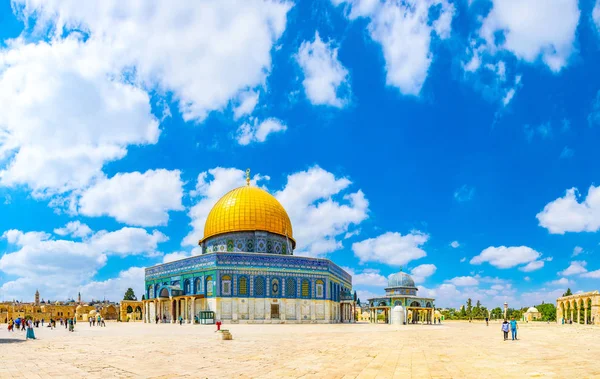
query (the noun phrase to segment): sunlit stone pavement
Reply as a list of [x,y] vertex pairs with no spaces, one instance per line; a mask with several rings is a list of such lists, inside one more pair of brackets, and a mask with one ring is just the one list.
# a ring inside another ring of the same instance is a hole
[[600,366],[597,362],[600,352],[600,328],[580,325],[522,324],[518,341],[503,341],[499,322],[486,327],[483,323],[449,322],[443,325],[398,327],[366,324],[342,325],[227,325],[233,336],[233,341],[216,340],[214,326],[126,323],[108,323],[106,328],[91,327],[86,323],[79,323],[74,334],[61,327],[51,331],[44,327],[35,330],[38,341],[24,341],[25,332],[8,333],[4,324],[0,333],[0,346],[2,353],[0,364],[0,378],[37,378],[60,377],[76,378],[101,377],[105,378],[122,377],[184,378],[253,377],[283,378],[288,377],[359,378],[526,378],[531,377],[574,378],[600,378]]

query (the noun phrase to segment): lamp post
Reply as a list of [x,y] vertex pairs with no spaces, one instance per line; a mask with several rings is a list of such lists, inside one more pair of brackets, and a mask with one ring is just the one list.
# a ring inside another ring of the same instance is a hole
[[506,301],[504,304],[504,318],[506,321],[507,317],[508,304]]

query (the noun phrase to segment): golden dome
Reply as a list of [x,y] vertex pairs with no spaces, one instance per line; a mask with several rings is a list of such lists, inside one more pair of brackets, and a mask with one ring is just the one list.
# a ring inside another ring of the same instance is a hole
[[248,185],[234,189],[226,194],[214,205],[207,218],[205,225],[203,241],[210,237],[220,234],[241,231],[264,231],[288,237],[292,242],[292,247],[296,246],[293,237],[291,222],[287,213],[277,199],[262,189]]

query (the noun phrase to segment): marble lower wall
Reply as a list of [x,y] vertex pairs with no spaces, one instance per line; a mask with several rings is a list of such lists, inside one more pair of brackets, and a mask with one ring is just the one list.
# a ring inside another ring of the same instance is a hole
[[221,320],[226,323],[332,323],[341,322],[340,315],[340,304],[327,300],[318,300],[267,298],[215,298],[207,300],[208,309],[215,312],[216,318]]

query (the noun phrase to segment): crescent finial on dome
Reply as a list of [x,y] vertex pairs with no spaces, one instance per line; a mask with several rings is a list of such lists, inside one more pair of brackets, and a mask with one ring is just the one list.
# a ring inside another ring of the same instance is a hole
[[246,173],[246,181],[248,187],[250,184],[250,170],[251,169],[247,168]]

